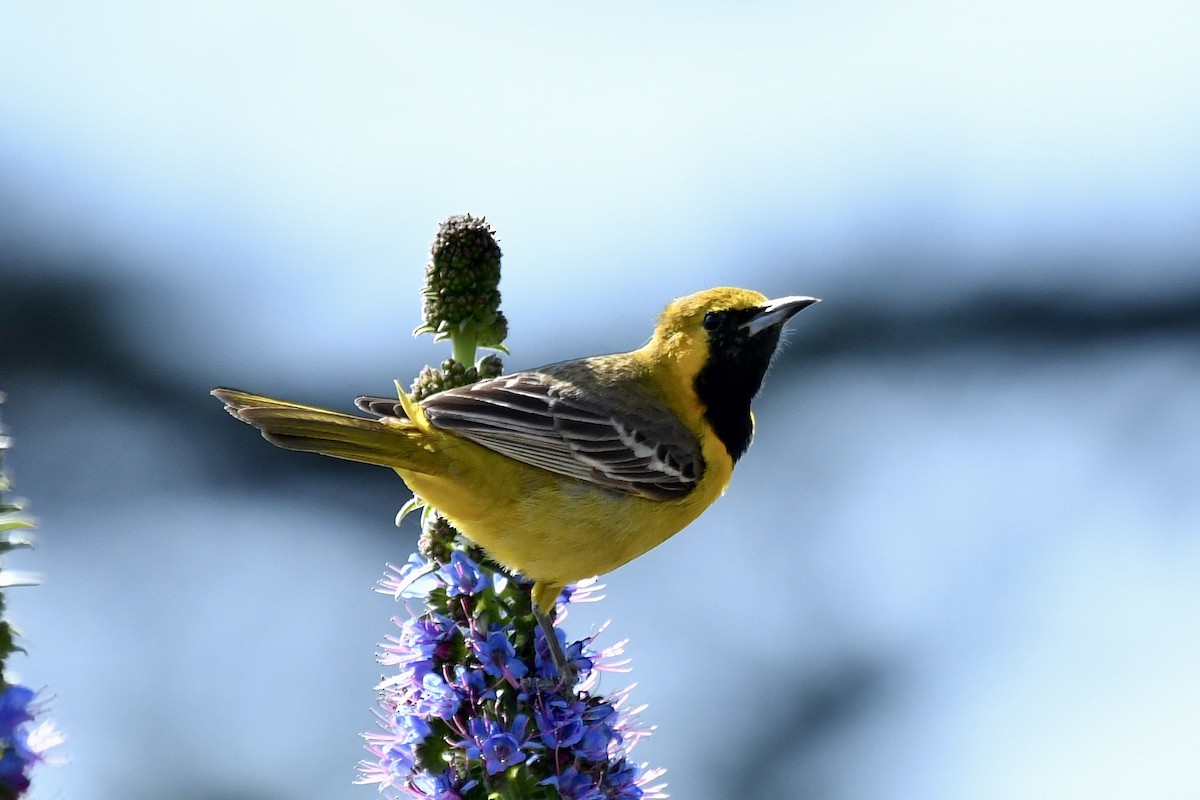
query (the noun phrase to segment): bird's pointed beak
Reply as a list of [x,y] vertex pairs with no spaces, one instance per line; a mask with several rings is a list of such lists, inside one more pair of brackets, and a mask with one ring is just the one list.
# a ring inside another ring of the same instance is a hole
[[821,301],[817,298],[804,296],[788,296],[767,301],[759,312],[742,325],[749,336],[753,336],[769,328],[776,326],[781,326],[800,311]]

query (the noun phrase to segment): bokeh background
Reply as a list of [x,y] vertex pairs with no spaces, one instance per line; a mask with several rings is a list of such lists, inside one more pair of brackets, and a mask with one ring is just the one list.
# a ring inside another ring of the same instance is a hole
[[414,341],[422,267],[438,221],[455,212],[485,214],[501,235],[512,369],[640,345],[668,298],[721,283],[826,299],[799,317],[758,403],[759,435],[726,497],[685,533],[607,578],[609,600],[571,615],[573,634],[611,617],[610,642],[627,636],[645,719],[660,728],[636,753],[667,772],[674,798],[1200,798],[1200,72],[1200,11],[1194,2],[919,2],[527,5],[499,7],[400,3],[3,3],[0,7],[0,387],[16,447],[7,463],[41,521],[41,549],[11,562],[46,574],[43,587],[8,594],[31,653],[13,662],[25,681],[46,687],[71,763],[37,776],[36,798],[246,800],[370,798],[372,789],[351,784],[374,700],[374,648],[399,608],[371,590],[385,567],[412,552],[416,530],[391,524],[407,492],[388,471],[275,450],[226,416],[206,391],[226,384],[341,408],[446,356],[429,338]]

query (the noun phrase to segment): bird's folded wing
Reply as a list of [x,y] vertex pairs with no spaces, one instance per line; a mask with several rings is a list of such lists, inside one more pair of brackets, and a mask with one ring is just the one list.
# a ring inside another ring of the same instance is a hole
[[[704,464],[696,437],[673,415],[648,403],[629,403],[630,397],[618,398],[616,390],[594,391],[588,397],[571,383],[542,372],[525,372],[491,379],[433,395],[421,403],[431,423],[506,456],[543,469],[626,493],[663,501],[680,497],[690,491],[703,476]],[[399,402],[380,398],[359,398],[358,407],[381,416],[403,416]],[[637,387],[624,387],[626,396]],[[606,402],[624,398],[624,403]]]

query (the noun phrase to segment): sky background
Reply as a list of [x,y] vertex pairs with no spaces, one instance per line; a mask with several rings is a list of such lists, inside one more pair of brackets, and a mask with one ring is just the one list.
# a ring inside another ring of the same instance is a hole
[[757,405],[759,435],[726,497],[679,537],[606,578],[608,601],[571,614],[573,634],[611,617],[610,638],[631,638],[636,699],[659,730],[634,755],[665,768],[674,798],[1192,798],[1200,795],[1200,692],[1200,147],[1200,12],[1194,3],[924,2],[902,4],[526,4],[513,8],[377,3],[0,3],[0,378],[14,480],[41,521],[41,548],[11,562],[45,574],[43,587],[7,593],[31,654],[12,663],[23,680],[46,689],[71,762],[39,774],[34,798],[253,800],[372,797],[351,782],[372,711],[375,647],[398,608],[370,590],[387,563],[405,561],[416,532],[391,526],[406,490],[388,471],[278,451],[224,415],[206,391],[223,384],[341,408],[447,356],[428,339],[414,340],[423,265],[439,220],[459,212],[487,215],[501,237],[511,369],[641,345],[667,299],[725,283],[826,301],[798,317]]

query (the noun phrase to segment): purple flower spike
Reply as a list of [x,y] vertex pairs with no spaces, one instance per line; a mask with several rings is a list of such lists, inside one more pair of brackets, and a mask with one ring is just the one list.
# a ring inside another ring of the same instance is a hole
[[[382,731],[365,736],[370,757],[360,765],[360,782],[375,784],[388,800],[409,796],[426,800],[481,800],[490,792],[535,800],[647,800],[664,797],[661,786],[645,785],[662,774],[627,760],[631,748],[651,730],[636,720],[640,709],[628,707],[628,689],[607,695],[598,690],[602,676],[624,668],[621,642],[600,651],[594,644],[601,631],[573,643],[555,628],[565,654],[580,676],[574,687],[561,685],[540,627],[529,612],[529,584],[507,578],[458,550],[453,550],[438,569],[426,576],[441,587],[428,595],[426,611],[396,622],[397,631],[384,642],[379,659],[390,670],[379,685]],[[561,602],[575,602],[580,594],[567,591]]]

